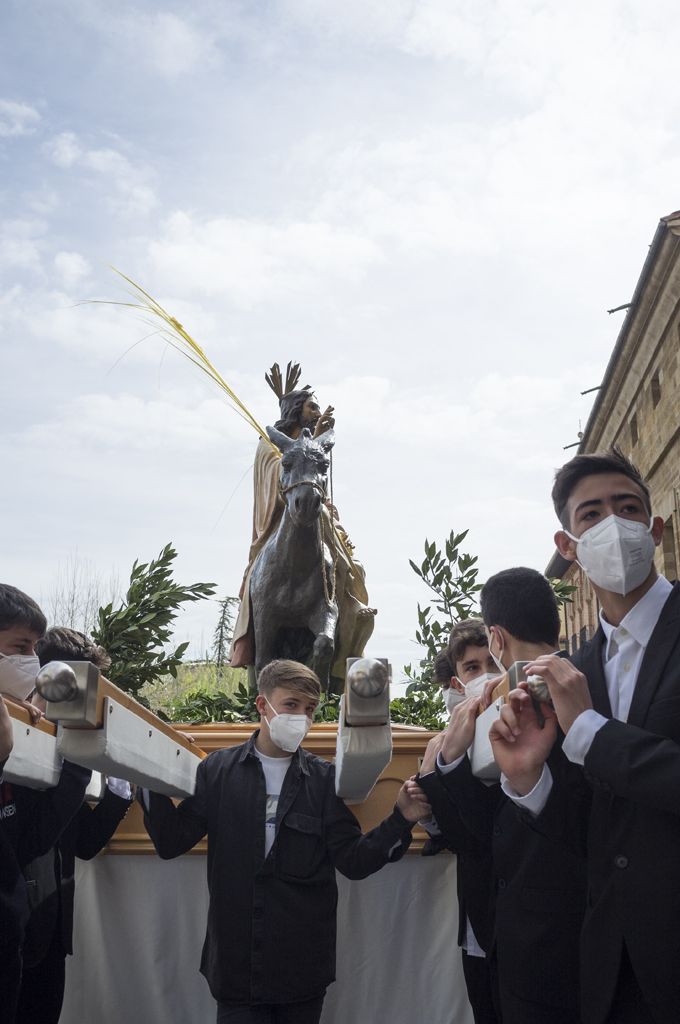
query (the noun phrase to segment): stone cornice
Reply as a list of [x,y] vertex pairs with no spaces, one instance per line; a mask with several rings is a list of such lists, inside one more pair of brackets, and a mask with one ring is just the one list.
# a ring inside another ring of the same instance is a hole
[[[680,298],[680,213],[674,213],[660,221],[636,286],[631,303],[608,363],[601,386],[588,419],[578,453],[593,452],[612,443],[612,436],[634,401],[642,381],[635,378],[635,362],[640,358],[644,371],[649,365],[654,353],[641,351],[661,343],[663,330],[668,326]],[[652,332],[649,325],[658,317],[659,330]],[[613,416],[615,406],[619,415]]]

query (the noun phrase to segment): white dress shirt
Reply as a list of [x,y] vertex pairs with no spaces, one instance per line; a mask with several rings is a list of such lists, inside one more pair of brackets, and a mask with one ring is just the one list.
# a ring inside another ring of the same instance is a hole
[[[651,588],[632,608],[617,627],[611,625],[600,612],[600,622],[605,635],[603,650],[604,673],[613,718],[623,722],[627,721],[642,661],[651,636],[672,589],[671,585],[665,577],[659,576]],[[596,734],[607,721],[606,717],[590,708],[578,716],[567,733],[563,747],[565,755],[574,763],[583,764]]]

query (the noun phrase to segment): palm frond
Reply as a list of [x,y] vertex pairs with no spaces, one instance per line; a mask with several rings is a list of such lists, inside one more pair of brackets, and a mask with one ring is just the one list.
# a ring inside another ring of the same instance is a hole
[[278,449],[269,438],[265,429],[252,414],[216,369],[204,351],[179,321],[164,309],[161,304],[132,279],[114,267],[113,269],[130,287],[133,301],[129,302],[110,300],[94,300],[95,302],[131,309],[141,313],[143,321],[172,347],[183,355],[215,384],[226,397],[233,410],[251,426],[277,454]]

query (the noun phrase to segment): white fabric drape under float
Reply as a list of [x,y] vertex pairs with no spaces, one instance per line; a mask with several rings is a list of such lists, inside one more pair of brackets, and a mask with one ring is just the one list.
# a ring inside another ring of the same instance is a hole
[[[216,1006],[198,969],[205,928],[207,901],[204,855],[192,855],[164,863],[153,856],[104,855],[91,862],[77,862],[74,956],[68,958],[65,1004],[60,1024],[213,1024]],[[339,875],[337,981],[328,990],[321,1024],[472,1024],[457,943],[456,857],[441,854],[433,859],[410,855],[361,882],[351,882]]]

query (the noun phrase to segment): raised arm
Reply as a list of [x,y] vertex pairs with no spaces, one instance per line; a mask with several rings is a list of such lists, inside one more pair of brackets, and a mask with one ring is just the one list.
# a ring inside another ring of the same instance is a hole
[[[547,655],[535,662],[535,668],[546,680],[560,725],[565,734],[564,751],[575,763],[584,765],[586,773],[597,785],[618,796],[663,812],[680,815],[680,744],[674,740],[631,724],[605,718],[593,710],[586,676],[566,659]],[[669,701],[669,716],[672,712],[672,705]]]
[[81,859],[88,860],[97,855],[109,841],[131,806],[132,798],[128,799],[113,792],[108,785],[103,796],[95,808],[84,802],[77,816],[77,838],[75,854]]
[[208,829],[206,761],[200,763],[197,772],[195,793],[177,805],[167,796],[143,790],[142,799],[145,826],[153,842],[157,852],[162,859],[171,859],[187,852],[201,840]]
[[409,847],[411,840],[411,830],[419,818],[429,816],[431,810],[424,796],[417,796],[413,782],[409,790],[407,782],[403,785],[394,808],[390,815],[374,828],[363,835],[356,817],[335,793],[334,782],[334,773],[330,771],[325,806],[324,826],[326,846],[334,866],[345,876],[352,879],[361,879],[377,871],[387,863],[399,860]]
[[[469,833],[462,820],[459,812],[443,784],[440,776],[435,770],[424,775],[418,774],[416,780],[424,792],[431,806],[433,818],[447,847],[455,852],[461,852],[466,846],[469,840]],[[429,832],[429,826],[425,823]]]

